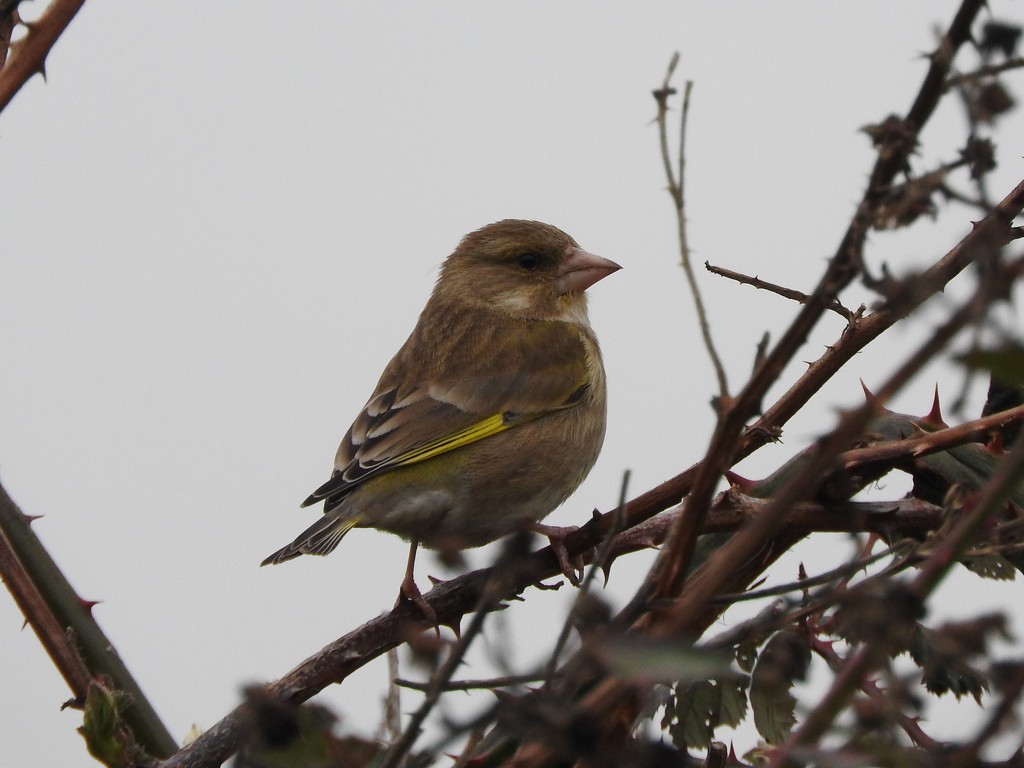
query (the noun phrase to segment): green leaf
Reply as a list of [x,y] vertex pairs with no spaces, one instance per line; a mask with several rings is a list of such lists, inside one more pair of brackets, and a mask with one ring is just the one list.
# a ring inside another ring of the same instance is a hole
[[750,704],[753,714],[755,727],[764,740],[771,744],[779,744],[786,738],[796,720],[794,712],[797,699],[789,692],[796,681],[804,678],[810,661],[810,651],[805,641],[794,632],[781,631],[774,634],[761,653],[752,673],[750,688]]
[[721,704],[718,714],[718,721],[722,726],[735,727],[741,723],[746,716],[748,708],[747,689],[749,685],[749,678],[741,677],[720,681],[721,699]]
[[957,360],[968,368],[990,371],[993,377],[1006,384],[1019,384],[1024,383],[1024,347],[1016,343],[1012,343],[996,349],[989,349],[977,348],[958,356]]
[[707,748],[713,739],[715,728],[721,725],[736,727],[746,715],[747,705],[745,692],[748,685],[747,676],[736,676],[718,680],[703,680],[677,686],[673,700],[668,706],[663,726],[667,728],[674,744],[681,749],[688,747]]
[[[988,679],[983,673],[970,666],[965,659],[972,655],[972,649],[964,645],[956,635],[957,625],[951,624],[935,630],[920,626],[909,649],[911,657],[922,670],[922,682],[928,691],[938,696],[952,692],[957,699],[969,694],[979,703],[982,693],[988,690]],[[979,631],[991,631],[987,625],[980,627]]]
[[735,649],[735,659],[740,669],[748,674],[752,671],[757,660],[757,644],[751,640],[737,645]]
[[83,725],[77,729],[85,740],[87,748],[91,755],[109,768],[121,768],[134,764],[138,755],[129,730],[123,725],[122,714],[125,708],[130,705],[130,697],[126,694],[110,687],[108,680],[97,678],[90,682],[87,693],[83,716]]
[[713,713],[717,712],[721,698],[720,690],[710,679],[686,685],[677,690],[675,706],[669,732],[674,744],[681,749],[688,747],[705,748],[709,746],[713,735]]
[[997,554],[990,554],[986,555],[965,557],[960,561],[970,571],[983,578],[995,580],[1014,580],[1017,572],[1015,566],[1004,556]]
[[797,700],[786,690],[771,689],[751,683],[750,702],[757,731],[767,743],[775,745],[782,743],[790,731],[796,720],[794,711]]

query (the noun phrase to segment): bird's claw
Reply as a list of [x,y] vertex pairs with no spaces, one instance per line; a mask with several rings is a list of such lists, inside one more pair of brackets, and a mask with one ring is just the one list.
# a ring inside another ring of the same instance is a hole
[[423,616],[434,628],[436,633],[439,635],[439,624],[436,613],[423,596],[415,582],[409,575],[401,583],[398,601],[396,603],[396,607],[401,604],[404,599],[411,602],[420,612]]
[[565,538],[579,529],[578,526],[568,526],[564,527],[544,525],[537,523],[532,526],[533,530],[547,538],[558,563],[560,571],[573,586],[579,587],[584,565],[583,556],[578,554],[570,559],[568,551],[565,545]]

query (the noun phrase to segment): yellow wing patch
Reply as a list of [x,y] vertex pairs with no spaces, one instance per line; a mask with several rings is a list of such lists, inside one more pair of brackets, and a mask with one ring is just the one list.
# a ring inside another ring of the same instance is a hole
[[503,414],[496,414],[454,433],[435,439],[397,457],[391,462],[391,466],[403,466],[420,462],[476,442],[487,437],[500,433],[529,419],[536,418],[536,415],[522,416],[514,416]]

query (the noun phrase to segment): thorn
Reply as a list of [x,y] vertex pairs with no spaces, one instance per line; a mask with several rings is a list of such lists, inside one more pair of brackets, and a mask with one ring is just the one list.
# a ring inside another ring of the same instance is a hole
[[90,616],[92,616],[92,609],[97,605],[104,601],[99,600],[93,601],[78,597],[78,601]]
[[930,450],[931,446],[924,444],[916,445],[911,452],[911,456],[914,457],[920,456],[926,453]]
[[835,656],[835,650],[836,640],[825,640],[815,637],[813,640],[814,647],[829,656]]
[[461,621],[462,617],[461,615],[449,622],[442,622],[442,625],[450,629],[457,640],[461,640]]
[[865,402],[873,407],[876,414],[889,413],[893,412],[882,405],[881,401],[866,385],[863,380],[860,380],[861,387],[865,398]]
[[80,698],[71,698],[62,703],[60,707],[60,711],[64,711],[66,709],[84,710],[84,701]]
[[601,565],[601,570],[604,577],[604,586],[607,587],[610,577],[611,568],[613,564],[617,559],[619,555],[618,555],[613,552],[609,552],[607,558]]
[[992,434],[988,443],[984,446],[987,451],[997,456],[1003,456],[1006,452],[1005,446],[1002,433],[997,431]]
[[936,383],[931,410],[921,420],[922,424],[938,428],[945,428],[949,426],[944,422],[941,411],[938,387]]
[[565,543],[566,537],[578,530],[577,526],[558,527],[539,523],[535,523],[529,527],[534,531],[546,537],[555,556],[561,572],[573,586],[579,586],[583,567],[582,555],[574,556],[571,562]]
[[730,470],[728,470],[723,474],[732,487],[735,487],[744,492],[752,490],[757,484],[757,482],[746,478]]

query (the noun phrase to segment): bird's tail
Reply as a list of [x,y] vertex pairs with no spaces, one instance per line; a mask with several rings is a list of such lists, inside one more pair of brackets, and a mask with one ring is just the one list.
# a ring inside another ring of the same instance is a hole
[[304,554],[309,554],[323,556],[334,550],[349,530],[358,524],[359,518],[339,518],[330,514],[325,514],[322,518],[304,531],[292,542],[274,553],[262,561],[261,566],[276,564],[290,560]]

